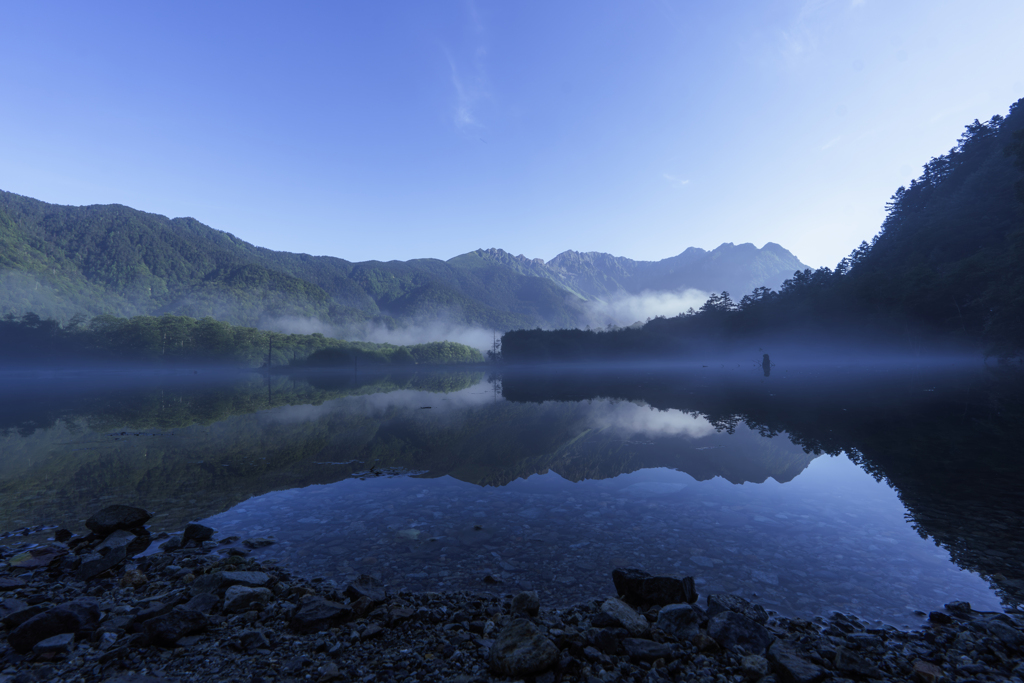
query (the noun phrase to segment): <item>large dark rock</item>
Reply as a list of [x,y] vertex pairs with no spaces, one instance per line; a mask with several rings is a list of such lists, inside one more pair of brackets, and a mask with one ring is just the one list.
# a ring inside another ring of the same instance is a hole
[[650,628],[646,618],[629,605],[616,598],[610,598],[603,603],[601,609],[601,615],[605,615],[606,623],[596,622],[594,626],[616,626],[626,629],[630,635],[637,636],[645,634]]
[[32,650],[36,644],[48,638],[67,633],[77,633],[95,629],[99,622],[100,612],[98,605],[94,602],[86,600],[78,600],[54,607],[27,620],[8,634],[8,642],[16,652],[24,654]]
[[75,638],[74,633],[65,633],[42,640],[33,647],[33,653],[41,655],[55,655],[65,653],[70,650],[73,645]]
[[117,530],[130,530],[140,528],[153,516],[143,509],[124,505],[113,505],[99,511],[86,521],[86,526],[99,536],[104,537]]
[[192,540],[198,543],[202,543],[206,541],[211,540],[215,532],[212,528],[196,523],[189,523],[185,528],[181,540],[183,546]]
[[352,616],[352,607],[313,596],[307,596],[302,601],[291,616],[289,627],[299,633],[308,634],[327,630],[350,620]]
[[202,593],[215,593],[223,591],[232,586],[238,585],[250,587],[261,587],[267,585],[270,580],[269,575],[263,572],[247,571],[225,571],[201,575],[194,580],[190,587],[191,595],[198,595]]
[[656,624],[658,629],[675,639],[681,641],[688,640],[698,635],[700,626],[707,620],[707,616],[699,606],[685,603],[664,606],[659,612]]
[[763,626],[743,615],[732,611],[725,611],[710,618],[708,624],[708,635],[713,639],[723,648],[737,648],[752,654],[762,655],[774,638]]
[[1001,642],[1008,650],[1012,651],[1020,652],[1024,651],[1024,634],[1003,621],[996,619],[990,619],[984,625],[989,634]]
[[208,613],[220,604],[220,598],[216,595],[212,593],[200,593],[193,597],[184,605],[184,609],[198,611],[204,613]]
[[7,620],[10,615],[23,611],[28,607],[27,603],[14,598],[4,598],[0,600],[0,623],[7,625]]
[[17,590],[27,586],[27,582],[23,578],[8,576],[0,576],[0,591]]
[[653,576],[646,572],[635,568],[618,568],[613,571],[613,581],[619,595],[631,604],[644,605],[664,605],[696,602],[698,596],[693,577],[680,578],[661,576]]
[[386,591],[384,585],[373,577],[365,574],[360,576],[348,585],[344,591],[344,595],[354,601],[359,599],[365,597],[375,603],[383,603],[386,599]]
[[762,625],[767,623],[769,616],[764,608],[741,597],[729,594],[716,594],[707,596],[707,615],[712,617],[725,611],[730,611],[738,613]]
[[264,588],[256,588],[239,585],[235,585],[230,587],[226,592],[223,607],[223,611],[229,613],[246,611],[250,609],[255,605],[266,605],[272,600],[273,596],[272,592],[268,589]]
[[127,559],[127,545],[108,548],[106,554],[95,552],[84,556],[76,573],[76,578],[80,581],[87,581],[113,568]]
[[204,631],[208,625],[208,618],[198,611],[178,609],[164,615],[153,618],[145,623],[145,633],[153,644],[169,646],[173,645],[181,638]]
[[533,623],[526,619],[516,619],[503,629],[499,634],[491,648],[489,657],[492,670],[496,674],[509,677],[516,677],[539,674],[551,668],[558,659],[559,651],[552,641],[541,633]]
[[92,550],[104,556],[110,550],[122,547],[124,548],[128,556],[134,556],[146,550],[151,543],[151,536],[147,533],[138,534],[125,530],[116,530],[109,535],[99,544]]
[[834,665],[836,670],[844,674],[858,678],[881,678],[882,675],[878,668],[861,655],[846,648],[841,646],[836,648],[834,660]]
[[795,647],[784,641],[775,641],[768,650],[768,659],[771,663],[774,671],[784,683],[819,683],[829,674],[825,669],[803,658]]
[[527,615],[528,616],[536,616],[539,612],[540,606],[539,595],[537,591],[522,591],[513,598],[511,608],[512,614],[515,616]]
[[31,606],[16,600],[8,600],[3,603],[11,608],[6,612],[0,611],[0,623],[11,629],[15,628],[33,617],[44,612],[53,607],[53,604],[40,604]]
[[[60,544],[54,544],[35,548],[12,556],[8,562],[10,566],[21,569],[34,569],[46,567],[58,561],[68,553],[68,548]],[[12,588],[18,588],[15,584]]]

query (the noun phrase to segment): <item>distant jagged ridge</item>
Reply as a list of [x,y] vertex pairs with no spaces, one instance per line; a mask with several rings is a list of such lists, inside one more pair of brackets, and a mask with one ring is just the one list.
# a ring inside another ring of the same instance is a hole
[[118,316],[175,314],[199,318],[208,316],[234,324],[267,328],[283,318],[310,318],[341,325],[373,322],[389,326],[444,317],[451,322],[497,329],[585,326],[588,322],[586,301],[651,291],[673,291],[690,288],[741,294],[760,286],[775,287],[803,266],[790,252],[771,242],[760,250],[749,244],[725,244],[709,252],[692,247],[675,257],[656,262],[643,262],[604,254],[567,251],[548,262],[509,254],[499,249],[481,249],[444,261],[436,259],[353,263],[340,258],[274,251],[255,246],[190,218],[168,218],[119,205],[59,206],[0,190],[0,315],[33,312],[44,318],[68,320],[76,314]]
[[776,243],[769,242],[759,249],[751,243],[739,244],[725,243],[710,251],[691,246],[679,255],[658,261],[638,261],[601,252],[566,251],[547,262],[521,255],[515,256],[501,249],[480,249],[451,259],[448,263],[466,265],[478,260],[499,264],[524,275],[549,279],[587,300],[603,300],[624,294],[695,289],[707,292],[729,291],[735,293],[747,293],[758,287],[777,288],[794,273],[807,268],[795,255]]

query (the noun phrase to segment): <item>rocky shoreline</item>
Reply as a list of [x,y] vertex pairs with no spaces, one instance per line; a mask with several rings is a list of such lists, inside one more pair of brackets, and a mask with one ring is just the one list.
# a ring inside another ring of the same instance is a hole
[[916,631],[868,627],[853,616],[837,613],[810,621],[781,617],[732,594],[698,596],[692,578],[654,577],[636,569],[617,569],[612,576],[618,594],[560,610],[543,606],[534,591],[503,595],[456,592],[393,592],[368,575],[341,587],[331,581],[301,578],[248,554],[271,539],[216,538],[215,530],[193,523],[146,555],[155,541],[144,528],[150,514],[134,507],[110,506],[89,519],[87,537],[56,529],[52,541],[27,548],[9,542],[0,548],[0,683],[103,681],[113,682],[236,681],[246,683],[300,681],[523,681],[530,683],[637,681],[779,682],[858,681],[1022,681],[1024,677],[1024,618],[1021,614],[978,613],[966,603],[951,603],[930,615],[927,627]]

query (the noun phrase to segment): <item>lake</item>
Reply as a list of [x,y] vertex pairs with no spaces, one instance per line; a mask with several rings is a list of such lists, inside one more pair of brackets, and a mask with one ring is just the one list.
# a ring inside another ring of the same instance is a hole
[[596,369],[349,375],[268,375],[203,371],[99,378],[72,374],[5,375],[0,400],[0,526],[6,542],[45,541],[55,524],[83,533],[85,518],[104,505],[123,502],[153,511],[152,531],[179,531],[189,520],[203,521],[224,536],[271,537],[276,543],[252,552],[298,573],[343,583],[364,573],[409,590],[466,589],[507,594],[535,588],[547,604],[565,604],[612,595],[611,569],[635,565],[652,573],[694,576],[700,593],[734,592],[787,616],[815,617],[839,610],[879,623],[910,628],[951,600],[968,600],[977,610],[1005,610],[1024,596],[1022,529],[1024,478],[1018,452],[1024,422],[1019,378],[1011,372],[986,370],[978,366],[916,365],[776,368],[767,378],[759,366]]

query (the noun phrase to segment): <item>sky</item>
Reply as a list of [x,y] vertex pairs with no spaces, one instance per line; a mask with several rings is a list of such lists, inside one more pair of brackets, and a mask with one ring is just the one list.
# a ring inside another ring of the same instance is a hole
[[953,147],[968,122],[1002,114],[1024,94],[1024,1],[838,0],[743,2],[604,1],[264,2],[6,2],[0,57],[0,189],[59,204],[121,204],[171,217],[190,216],[262,247],[363,261],[452,256],[490,246],[547,260],[570,248],[657,261],[693,246],[710,249],[724,242],[780,243],[810,266],[831,266],[878,231],[891,193],[920,174],[922,164]]

